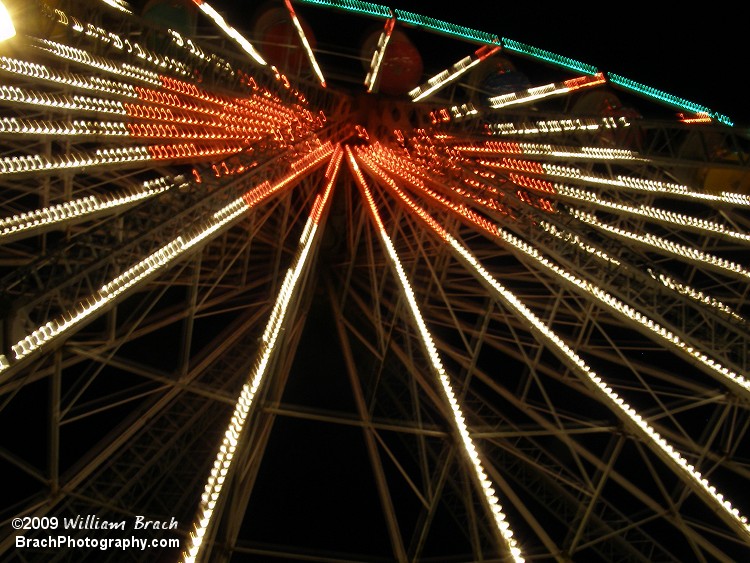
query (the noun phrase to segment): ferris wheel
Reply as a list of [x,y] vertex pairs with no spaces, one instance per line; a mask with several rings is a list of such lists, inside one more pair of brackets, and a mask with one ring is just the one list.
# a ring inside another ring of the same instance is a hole
[[491,32],[360,0],[287,0],[265,4],[248,13],[198,0],[128,3],[123,0],[6,1],[9,37],[0,43],[0,256],[1,261],[0,462],[5,479],[0,561],[348,561],[743,561],[750,555],[748,485],[750,173],[747,130],[709,107],[615,73]]

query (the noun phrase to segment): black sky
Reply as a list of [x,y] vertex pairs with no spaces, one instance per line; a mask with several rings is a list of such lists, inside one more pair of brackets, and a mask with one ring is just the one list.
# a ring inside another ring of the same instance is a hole
[[[418,0],[392,0],[379,2],[392,8],[410,11],[508,38],[592,65],[605,72],[615,73],[701,105],[728,116],[739,126],[750,125],[750,109],[745,92],[746,17],[726,4],[710,9],[702,8],[692,13],[676,11],[685,6],[642,0],[633,0],[627,3],[543,3],[526,1],[515,3],[479,0],[455,2],[454,8],[444,2]],[[210,0],[211,5],[225,15],[232,25],[241,30],[251,28],[253,16],[270,4],[283,7],[283,0],[270,0],[248,4],[224,0]],[[325,8],[295,3],[299,13],[325,13]],[[366,28],[369,20],[363,17],[360,21],[362,31]],[[457,52],[455,61],[469,53]],[[336,30],[344,34],[354,30]],[[316,20],[313,27],[322,25]]]
[[[392,0],[381,4],[462,25],[524,43],[595,66],[601,71],[615,73],[701,105],[728,116],[738,125],[750,125],[750,106],[746,103],[744,68],[746,55],[744,17],[731,11],[726,3],[713,12],[705,10],[691,14],[669,10],[662,3],[639,0],[619,4],[613,3],[588,4],[576,2],[560,3],[473,1],[456,2],[456,8],[447,7],[446,3],[420,0]],[[249,26],[253,11],[227,0],[213,0],[212,5],[224,12],[238,29]],[[297,4],[299,13],[325,12],[323,8]],[[361,18],[362,30],[367,26],[367,18]],[[456,53],[456,60],[469,53]],[[267,5],[259,2],[254,8]],[[283,8],[282,0],[276,3]],[[336,30],[345,33],[353,30]]]
[[559,3],[522,2],[518,3],[492,2],[460,2],[461,9],[446,10],[443,3],[414,0],[393,0],[385,5],[449,21],[518,41],[596,66],[601,71],[615,73],[702,105],[732,118],[736,124],[750,124],[750,109],[745,91],[747,84],[744,71],[747,52],[746,18],[732,12],[726,3],[714,10],[689,14],[666,9],[666,3],[638,0],[626,3],[608,3],[591,4],[575,2]]

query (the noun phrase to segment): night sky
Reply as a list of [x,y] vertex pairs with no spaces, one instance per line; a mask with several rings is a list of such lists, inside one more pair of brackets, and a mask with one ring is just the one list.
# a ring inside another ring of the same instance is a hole
[[615,73],[708,107],[733,119],[736,124],[750,124],[750,109],[742,92],[747,87],[743,69],[747,52],[745,18],[735,17],[729,12],[694,14],[666,12],[660,3],[638,1],[618,4],[609,2],[598,5],[583,3],[543,3],[459,2],[460,6],[483,6],[450,11],[443,8],[444,4],[414,0],[395,0],[383,3],[393,8],[407,10],[487,32],[518,41],[596,66],[601,71]]
[[[514,40],[592,65],[605,72],[615,73],[726,115],[738,126],[750,126],[750,106],[746,103],[744,69],[746,55],[744,18],[729,11],[690,14],[668,10],[660,4],[639,0],[618,4],[545,3],[457,2],[454,9],[446,8],[446,4],[419,0],[392,0],[381,4],[454,23]],[[260,14],[270,6],[284,9],[283,0],[242,3],[229,0],[211,0],[211,4],[238,30],[248,32]],[[307,19],[317,35],[325,36],[326,21],[334,10],[294,2],[298,14]],[[440,60],[439,71],[472,52],[472,44],[465,43],[465,49],[454,47],[422,53],[425,63]],[[354,33],[364,34],[369,24],[380,25],[377,20],[355,15],[357,25],[347,29],[336,28],[336,35],[343,39]],[[147,0],[133,0],[133,6],[142,6]]]
[[[719,15],[667,13],[652,2],[638,1],[619,6],[611,2],[598,8],[577,3],[544,3],[459,2],[461,9],[447,10],[445,4],[415,0],[395,0],[382,3],[392,8],[410,11],[511,39],[595,66],[601,71],[614,73],[710,108],[731,118],[736,125],[750,124],[750,111],[742,94],[745,84],[742,72],[745,49],[741,19],[728,13]],[[247,9],[234,6],[232,2],[215,0],[212,5],[226,14],[233,25],[239,29],[250,24]],[[295,3],[299,14],[326,14],[326,9]],[[471,45],[467,44],[466,51],[455,48],[455,58],[446,61],[448,66],[471,52]],[[312,29],[320,29],[320,21],[311,21]],[[256,4],[256,14],[268,4]],[[363,28],[368,19],[359,18]],[[281,0],[269,4],[284,6]],[[352,30],[336,30],[343,35]]]

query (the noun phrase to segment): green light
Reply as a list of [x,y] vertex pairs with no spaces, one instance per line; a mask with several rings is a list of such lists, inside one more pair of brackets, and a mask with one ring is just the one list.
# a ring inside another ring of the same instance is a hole
[[296,3],[307,4],[315,4],[340,9],[347,11],[354,12],[363,13],[377,17],[388,18],[392,17],[391,11],[388,7],[373,3],[357,0],[295,0]]
[[714,119],[715,119],[720,122],[730,126],[734,126],[734,122],[727,116],[722,114],[717,113],[713,114]]
[[612,83],[635,92],[651,97],[671,105],[691,112],[697,114],[706,114],[711,118],[727,125],[733,126],[731,119],[726,116],[713,111],[707,107],[670,94],[658,89],[644,85],[635,81],[616,74],[608,73],[609,79]]
[[519,42],[511,39],[503,38],[502,41],[504,48],[524,54],[535,58],[544,60],[550,63],[590,75],[594,75],[599,72],[596,67],[565,57],[528,45]]
[[[380,18],[390,19],[394,13],[399,22],[466,39],[485,44],[501,45],[505,49],[512,51],[587,75],[596,75],[600,71],[594,66],[507,38],[499,39],[497,35],[473,29],[411,12],[396,9],[392,12],[389,7],[360,0],[293,0],[297,3],[316,5],[371,15]],[[708,115],[714,120],[730,126],[734,125],[730,118],[700,105],[612,73],[607,73],[609,79],[612,83],[696,114],[700,113]]]
[[409,12],[396,9],[395,13],[398,20],[418,27],[422,27],[450,35],[456,36],[487,44],[499,44],[500,42],[497,35],[492,34],[472,29],[467,27],[454,24],[433,18]]

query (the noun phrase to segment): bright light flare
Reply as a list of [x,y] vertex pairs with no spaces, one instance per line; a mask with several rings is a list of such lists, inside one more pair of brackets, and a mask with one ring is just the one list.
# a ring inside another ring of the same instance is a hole
[[0,42],[11,38],[16,35],[16,30],[9,13],[2,1],[0,1]]

